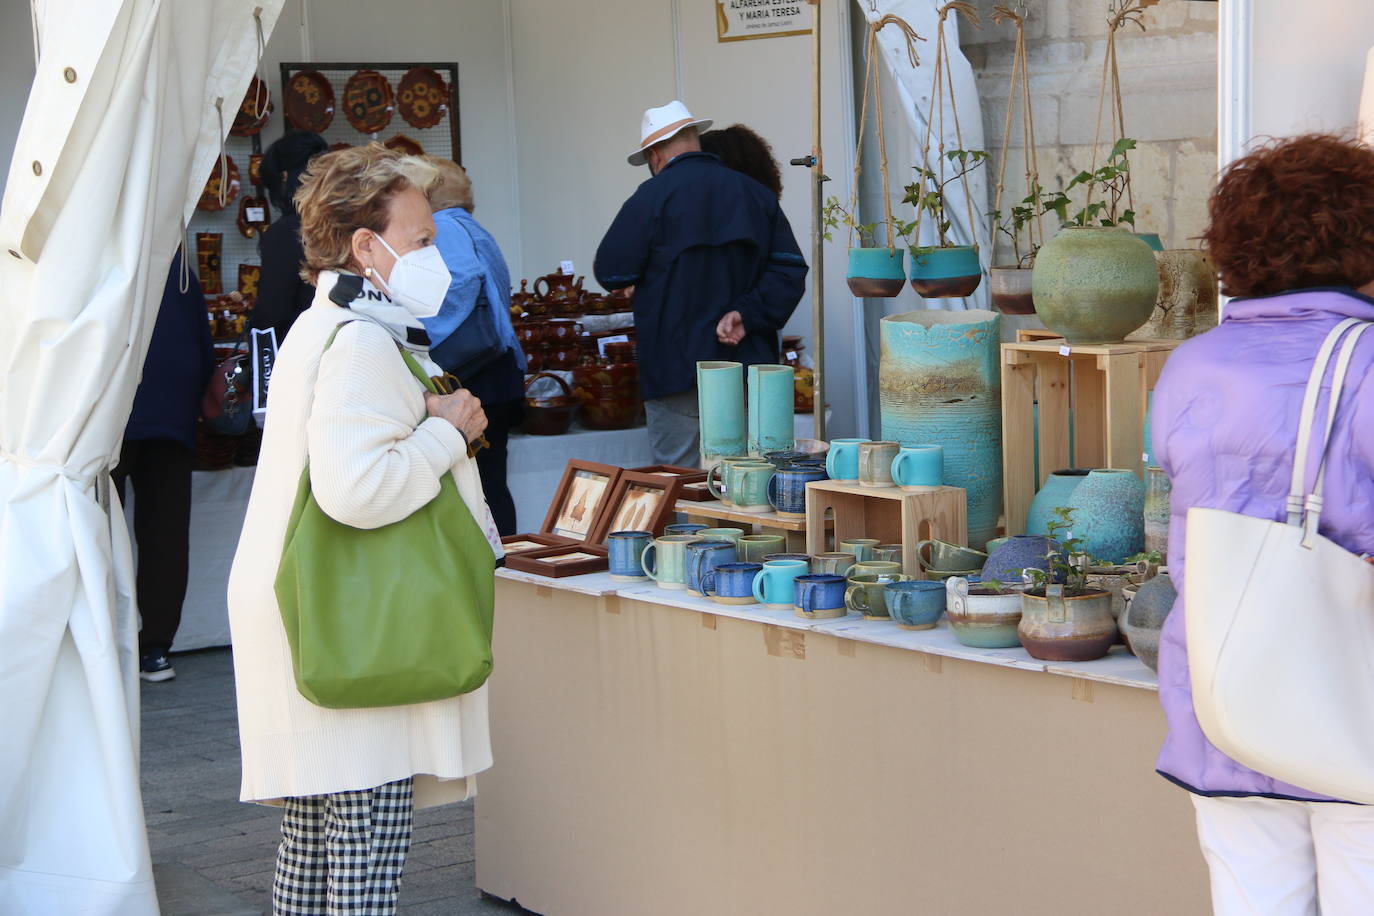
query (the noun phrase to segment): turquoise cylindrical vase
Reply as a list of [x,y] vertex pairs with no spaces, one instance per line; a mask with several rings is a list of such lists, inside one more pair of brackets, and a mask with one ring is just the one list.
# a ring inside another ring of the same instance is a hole
[[881,322],[880,398],[882,438],[906,446],[941,445],[944,457],[944,485],[964,488],[967,492],[969,545],[980,549],[994,535],[1002,506],[1002,464],[999,353],[999,314],[984,310],[949,311],[920,310],[884,317]]
[[794,369],[788,365],[759,364],[748,367],[748,447],[750,455],[761,455],[767,452],[791,450],[795,444],[794,399]]
[[720,456],[740,456],[746,453],[746,436],[743,365],[739,362],[719,361],[702,361],[697,363],[700,442],[702,454],[707,457]]
[[1051,472],[1045,483],[1034,497],[1028,510],[1025,533],[1031,535],[1048,535],[1048,523],[1057,518],[1054,510],[1059,507],[1067,507],[1069,498],[1073,492],[1086,478],[1089,473],[1088,469],[1076,469],[1072,468]]
[[1088,474],[1069,496],[1067,506],[1075,510],[1071,529],[1073,536],[1082,542],[1082,549],[1097,559],[1115,564],[1144,551],[1145,541],[1144,521],[1145,485],[1134,471],[1126,469],[1094,469]]

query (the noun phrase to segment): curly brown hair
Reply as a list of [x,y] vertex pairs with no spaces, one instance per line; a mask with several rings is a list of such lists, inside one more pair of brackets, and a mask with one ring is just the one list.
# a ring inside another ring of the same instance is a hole
[[1274,140],[1227,166],[1209,200],[1209,225],[1202,237],[1209,256],[1221,275],[1224,294],[1232,296],[1265,296],[1298,289],[1327,286],[1361,286],[1374,280],[1374,150],[1362,142],[1328,134],[1313,134]]
[[750,177],[762,184],[780,198],[782,194],[782,180],[780,170],[770,144],[756,132],[741,124],[734,124],[727,128],[708,131],[700,135],[701,150],[717,155],[725,165]]

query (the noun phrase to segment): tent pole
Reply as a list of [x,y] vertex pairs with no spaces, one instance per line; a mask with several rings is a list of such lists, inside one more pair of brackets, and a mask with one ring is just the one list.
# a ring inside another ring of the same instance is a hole
[[806,0],[813,8],[812,47],[812,84],[813,146],[811,155],[790,160],[791,165],[810,168],[812,175],[812,257],[810,267],[812,290],[812,317],[813,323],[812,346],[814,370],[814,387],[813,410],[815,439],[826,441],[824,366],[824,329],[823,208],[823,183],[829,179],[824,175],[821,150],[821,0]]

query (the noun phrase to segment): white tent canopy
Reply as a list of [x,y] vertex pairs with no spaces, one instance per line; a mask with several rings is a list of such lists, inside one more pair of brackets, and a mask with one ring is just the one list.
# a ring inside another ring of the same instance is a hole
[[0,723],[0,913],[137,914],[157,912],[139,793],[136,628],[128,535],[109,484],[170,260],[258,60],[256,9],[266,34],[275,22],[283,0],[33,0],[38,67],[14,154],[0,214],[0,576]]

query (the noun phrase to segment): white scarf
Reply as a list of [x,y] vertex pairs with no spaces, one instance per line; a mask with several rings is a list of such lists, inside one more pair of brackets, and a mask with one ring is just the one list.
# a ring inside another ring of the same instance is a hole
[[355,279],[362,280],[360,294],[345,307],[370,319],[383,327],[403,349],[415,358],[425,373],[433,377],[442,377],[444,372],[429,356],[429,338],[422,322],[403,306],[396,303],[369,278],[340,273],[338,282],[347,282]]

